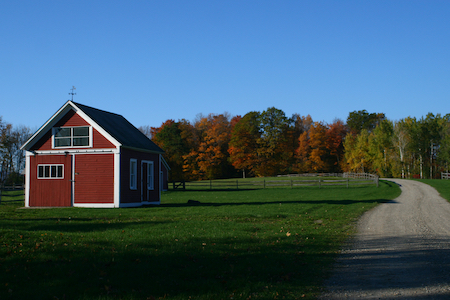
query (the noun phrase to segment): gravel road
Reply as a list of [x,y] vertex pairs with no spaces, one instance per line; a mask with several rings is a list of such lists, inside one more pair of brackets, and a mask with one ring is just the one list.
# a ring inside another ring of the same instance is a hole
[[394,200],[380,205],[363,215],[358,224],[358,232],[356,236],[341,253],[332,276],[325,283],[326,290],[318,299],[450,299],[450,203],[443,199],[434,188],[417,181],[397,179],[388,179],[400,185],[402,194]]

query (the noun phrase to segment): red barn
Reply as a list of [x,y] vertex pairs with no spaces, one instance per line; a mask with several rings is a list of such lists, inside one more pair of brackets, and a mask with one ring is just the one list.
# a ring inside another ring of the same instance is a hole
[[168,167],[161,154],[165,152],[120,115],[100,110],[77,103],[68,100],[22,147],[26,154],[26,170],[25,207],[53,207],[64,206],[110,208],[119,207],[134,207],[149,204],[160,204],[161,189],[166,186]]

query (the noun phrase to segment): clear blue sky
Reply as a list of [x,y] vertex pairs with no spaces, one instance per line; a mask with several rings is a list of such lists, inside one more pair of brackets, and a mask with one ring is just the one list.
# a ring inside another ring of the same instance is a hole
[[261,111],[273,106],[284,111],[289,118],[294,113],[312,116],[314,121],[332,122],[336,117],[345,121],[350,111],[365,109],[370,112],[383,112],[391,121],[410,116],[420,118],[429,112],[445,114],[450,112],[450,1],[305,1],[149,1],[0,1],[0,114],[4,122],[38,128],[69,99],[70,87],[76,86],[74,101],[122,115],[135,125],[159,126],[167,119],[185,119],[193,121],[199,113],[207,114],[228,112],[232,115],[243,115],[251,111]]

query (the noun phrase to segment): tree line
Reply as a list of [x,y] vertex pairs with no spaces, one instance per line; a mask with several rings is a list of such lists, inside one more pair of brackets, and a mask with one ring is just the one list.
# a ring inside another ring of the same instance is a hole
[[[287,117],[283,110],[271,107],[262,112],[252,111],[242,116],[232,116],[228,113],[218,114],[200,115],[192,122],[185,120],[167,120],[159,127],[143,126],[138,128],[165,151],[164,156],[170,167],[170,181],[195,180],[239,177],[268,176],[295,173],[318,173],[363,172],[376,174],[382,177],[419,178],[438,178],[442,171],[448,172],[450,157],[450,114],[443,115],[430,113],[419,119],[409,117],[396,121],[388,120],[383,113],[370,113],[364,110],[350,112],[345,122],[337,118],[331,123],[314,121],[310,115],[304,116],[297,114]],[[30,128],[23,126],[13,127],[12,123],[4,123],[0,116],[0,183],[19,183],[23,180],[20,174],[25,162],[24,155],[20,148],[31,135]]]
[[19,173],[24,169],[25,161],[25,157],[23,152],[20,148],[28,139],[31,135],[31,130],[25,126],[18,126],[14,127],[12,124],[3,122],[1,115],[0,118],[0,184],[6,184],[6,185],[23,183],[23,176]]
[[262,112],[253,111],[241,116],[231,116],[227,113],[217,114],[201,115],[192,123],[184,119],[178,121],[168,120],[159,127],[146,126],[139,128],[165,151],[165,157],[171,167],[170,180],[193,180],[212,179],[248,176],[270,176],[292,173],[313,173],[365,172],[387,177],[422,178],[434,178],[443,170],[447,170],[450,157],[450,117],[430,114],[420,120],[410,117],[397,121],[388,120],[383,113],[370,113],[365,110],[350,112],[346,122],[336,118],[332,123],[314,121],[310,115],[304,116],[297,114],[287,117],[282,110],[272,107]]

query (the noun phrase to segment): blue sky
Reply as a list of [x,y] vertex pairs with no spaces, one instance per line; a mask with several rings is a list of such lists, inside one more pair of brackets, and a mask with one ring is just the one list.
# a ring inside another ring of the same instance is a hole
[[70,98],[68,94],[72,86],[76,86],[74,101],[122,115],[136,126],[159,126],[168,119],[193,121],[199,113],[203,114],[228,112],[232,115],[243,115],[251,111],[261,111],[273,106],[284,111],[289,118],[293,113],[312,116],[313,120],[331,123],[336,117],[345,121],[350,111],[365,109],[370,112],[382,112],[393,121],[410,116],[420,118],[429,112],[445,114],[450,113],[450,1],[261,1],[110,1],[45,1],[0,1],[0,114],[5,122],[37,129]]

